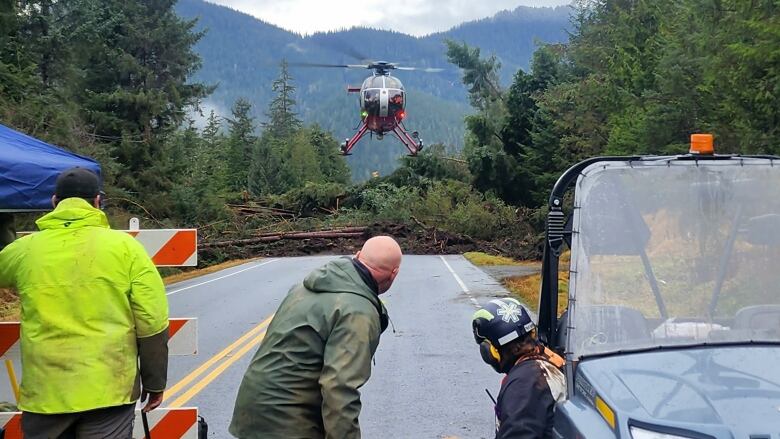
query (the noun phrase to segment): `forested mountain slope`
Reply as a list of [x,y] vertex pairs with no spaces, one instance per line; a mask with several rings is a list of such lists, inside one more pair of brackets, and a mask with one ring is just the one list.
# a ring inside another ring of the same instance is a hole
[[[419,38],[396,32],[363,28],[301,36],[232,9],[198,0],[181,0],[175,8],[183,18],[198,18],[198,28],[208,31],[194,48],[204,60],[194,79],[219,86],[205,102],[205,109],[215,109],[219,115],[228,115],[230,106],[239,98],[245,98],[253,105],[255,115],[262,121],[262,112],[273,95],[270,84],[279,75],[279,64],[283,58],[293,64],[297,62],[332,63],[357,63],[361,58],[396,62],[419,67],[438,67],[446,69],[440,73],[397,72],[409,93],[408,128],[419,131],[426,143],[442,143],[459,150],[463,144],[463,118],[469,111],[465,89],[461,83],[459,70],[447,62],[444,40],[452,39],[482,48],[483,53],[496,55],[503,64],[501,82],[507,85],[518,68],[527,68],[537,42],[557,42],[566,40],[570,11],[568,7],[548,8],[520,8],[500,13],[493,17],[466,23],[447,31]],[[370,72],[357,70],[297,68],[293,66],[290,71],[297,87],[297,109],[305,123],[316,122],[340,139],[350,137],[359,120],[356,96],[344,93],[347,85],[359,85]],[[396,158],[406,150],[391,138],[380,142],[374,140],[359,144],[354,156],[349,158],[355,180],[365,179],[375,170],[385,175],[397,166]]]

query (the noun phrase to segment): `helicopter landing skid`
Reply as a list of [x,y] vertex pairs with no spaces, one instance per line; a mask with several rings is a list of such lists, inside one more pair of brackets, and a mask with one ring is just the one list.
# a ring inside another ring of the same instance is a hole
[[344,144],[341,145],[340,151],[341,155],[348,156],[346,155],[351,155],[351,150],[357,143],[365,134],[369,130],[367,125],[364,121],[360,126],[356,135],[351,138],[346,140]]
[[[422,139],[420,139],[415,131],[411,136],[401,125],[396,125],[392,131],[401,142],[407,149],[411,156],[415,156],[422,150],[424,145]],[[364,121],[360,126],[355,136],[346,140],[340,147],[340,154],[346,156],[351,155],[351,151],[354,147],[364,136],[369,130],[367,125]]]
[[423,141],[417,137],[417,133],[415,131],[414,135],[410,135],[404,128],[399,125],[394,128],[393,132],[396,136],[404,145],[409,151],[411,156],[416,156],[423,148]]

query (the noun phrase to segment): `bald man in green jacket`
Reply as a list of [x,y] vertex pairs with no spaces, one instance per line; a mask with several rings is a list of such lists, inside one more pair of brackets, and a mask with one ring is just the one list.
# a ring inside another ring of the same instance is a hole
[[262,344],[249,366],[239,389],[229,433],[240,439],[360,439],[359,415],[361,408],[359,388],[367,382],[371,373],[371,361],[378,345],[380,335],[387,326],[388,315],[378,296],[390,288],[398,272],[401,260],[401,249],[392,238],[384,236],[368,240],[354,258],[342,258],[330,262],[308,275],[302,283],[292,288],[280,306],[272,321]]

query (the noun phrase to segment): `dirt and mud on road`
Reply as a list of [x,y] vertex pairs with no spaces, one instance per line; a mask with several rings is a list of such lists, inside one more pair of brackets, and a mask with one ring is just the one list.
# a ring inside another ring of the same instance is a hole
[[203,243],[199,246],[199,256],[205,261],[255,257],[260,256],[299,256],[327,254],[354,254],[366,239],[379,235],[391,235],[398,241],[406,254],[460,254],[472,251],[482,251],[494,254],[500,254],[520,259],[537,259],[542,255],[538,252],[534,236],[520,242],[507,240],[503,242],[490,242],[442,231],[432,227],[378,223],[368,226],[328,231],[310,232],[291,232],[230,240],[215,241]]

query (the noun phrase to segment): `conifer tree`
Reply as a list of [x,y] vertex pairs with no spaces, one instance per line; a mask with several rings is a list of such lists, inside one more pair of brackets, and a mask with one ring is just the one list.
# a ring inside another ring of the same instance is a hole
[[302,124],[295,112],[295,88],[292,78],[289,73],[287,62],[283,60],[281,64],[279,77],[271,84],[275,95],[269,104],[261,138],[251,156],[251,169],[249,173],[249,186],[252,193],[257,195],[282,193],[298,185],[301,177],[297,171],[299,164],[294,160],[309,160],[306,156],[300,157],[300,146],[295,144],[301,140],[296,135]]
[[148,197],[157,190],[164,190],[170,186],[170,177],[156,168],[166,155],[166,140],[184,121],[187,110],[196,104],[211,91],[211,87],[188,79],[200,65],[200,59],[192,48],[204,33],[194,31],[195,20],[181,20],[174,9],[175,0],[134,1],[114,0],[75,0],[70,8],[62,17],[62,32],[66,32],[68,44],[73,45],[71,63],[78,73],[67,88],[70,99],[79,105],[82,117],[89,125],[89,131],[115,145],[113,153],[123,168],[119,183],[141,197]]
[[350,170],[343,157],[339,152],[339,144],[331,134],[321,129],[318,125],[314,125],[307,130],[308,139],[307,140],[313,147],[319,163],[320,173],[324,182],[331,182],[347,185],[350,180]]
[[239,192],[249,189],[248,177],[257,138],[255,134],[256,127],[251,112],[252,108],[250,103],[244,99],[238,99],[232,107],[232,118],[228,119],[229,132],[227,137],[228,165],[228,189]]
[[280,73],[278,78],[272,83],[272,88],[275,93],[274,97],[271,101],[266,116],[268,121],[263,126],[270,135],[278,139],[283,139],[293,135],[296,130],[300,128],[302,124],[294,110],[296,104],[295,97],[295,87],[293,83],[293,79],[290,74],[286,60],[283,60],[280,65]]

